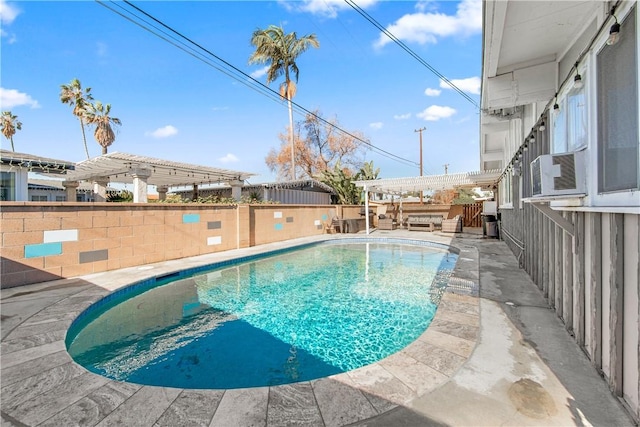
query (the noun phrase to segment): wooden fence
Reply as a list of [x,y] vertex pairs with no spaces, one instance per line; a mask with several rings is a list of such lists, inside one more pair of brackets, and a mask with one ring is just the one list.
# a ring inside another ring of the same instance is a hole
[[483,207],[482,203],[474,203],[472,204],[467,204],[463,205],[463,217],[464,215],[463,225],[466,227],[482,227],[482,217],[481,215]]

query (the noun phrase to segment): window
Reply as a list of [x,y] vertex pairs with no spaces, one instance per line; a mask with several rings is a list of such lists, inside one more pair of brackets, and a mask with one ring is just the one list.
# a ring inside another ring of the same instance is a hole
[[66,196],[56,196],[56,202],[62,202],[66,201]]
[[638,68],[636,24],[636,14],[635,7],[621,24],[620,39],[616,45],[605,45],[597,55],[598,137],[598,189],[599,193],[640,189],[638,168],[640,145],[638,131]]
[[36,202],[44,202],[48,201],[48,199],[46,195],[32,195],[31,197],[31,201]]
[[501,187],[499,192],[501,200],[501,205],[505,205],[510,208],[512,204],[513,189],[512,185],[511,172],[509,172],[504,175],[504,178],[500,181]]
[[16,188],[16,177],[15,173],[11,172],[0,172],[0,201],[15,201],[16,198],[15,194]]
[[[553,110],[552,121],[553,125],[552,136],[552,153],[562,153],[574,151],[587,146],[587,110],[586,105],[585,86],[580,89],[573,87],[562,99],[558,100],[559,110]],[[582,78],[585,79],[585,72],[581,71]]]

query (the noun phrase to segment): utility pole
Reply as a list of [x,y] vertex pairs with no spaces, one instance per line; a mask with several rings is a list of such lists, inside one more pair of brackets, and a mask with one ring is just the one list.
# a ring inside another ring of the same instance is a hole
[[449,164],[444,164],[443,167],[444,165],[445,175],[449,174],[448,173],[448,168]]
[[[418,132],[419,134],[420,148],[420,175],[422,178],[423,174],[423,159],[422,138],[422,132],[427,129],[424,126],[423,128],[417,129],[413,132]],[[420,190],[420,203],[422,206],[423,202],[423,192],[424,191]]]

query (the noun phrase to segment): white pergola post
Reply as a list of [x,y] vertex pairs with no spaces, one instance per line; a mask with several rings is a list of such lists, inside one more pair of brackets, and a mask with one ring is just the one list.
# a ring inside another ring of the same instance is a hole
[[168,186],[164,185],[166,186],[158,186],[157,189],[159,196],[159,200],[166,200],[166,198],[168,191]]
[[79,185],[79,181],[64,181],[62,184],[65,189],[66,193],[66,201],[71,202],[76,202],[77,198],[77,189]]
[[148,199],[148,189],[147,180],[152,174],[151,170],[146,168],[137,168],[132,171],[131,175],[133,179],[133,203],[147,203]]
[[94,179],[93,184],[94,202],[106,202],[106,188],[109,182],[109,177],[99,177]]
[[240,201],[241,199],[241,191],[242,187],[244,184],[244,182],[240,180],[233,180],[235,181],[230,181],[229,184],[231,187],[232,194],[232,198],[236,200],[236,201]]
[[365,199],[365,216],[366,230],[366,234],[369,235],[370,231],[369,205],[369,199],[368,195],[369,193],[366,185],[364,185]]

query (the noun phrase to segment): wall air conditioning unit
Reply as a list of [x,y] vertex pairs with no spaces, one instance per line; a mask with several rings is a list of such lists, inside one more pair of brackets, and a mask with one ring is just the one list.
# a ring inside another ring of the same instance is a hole
[[532,196],[551,196],[584,194],[586,187],[585,168],[586,152],[584,151],[556,154],[542,155],[536,158],[531,164],[531,168]]

